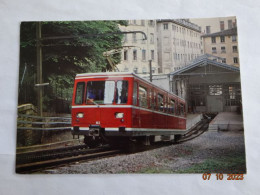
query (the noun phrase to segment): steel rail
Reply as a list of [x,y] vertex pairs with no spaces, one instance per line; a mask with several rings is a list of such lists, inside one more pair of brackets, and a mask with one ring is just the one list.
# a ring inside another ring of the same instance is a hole
[[107,150],[109,151],[98,152],[100,153],[87,154],[78,156],[68,157],[60,159],[55,159],[46,161],[42,161],[33,163],[30,163],[19,165],[16,166],[16,173],[29,173],[38,171],[48,167],[48,168],[51,167],[55,166],[56,167],[59,165],[66,164],[78,161],[89,160],[98,159],[96,158],[106,157],[112,155],[117,154],[121,152],[120,150]]

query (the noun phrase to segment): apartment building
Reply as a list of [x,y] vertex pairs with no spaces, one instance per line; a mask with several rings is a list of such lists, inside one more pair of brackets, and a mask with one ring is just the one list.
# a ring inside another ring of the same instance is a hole
[[205,53],[211,54],[222,58],[222,63],[239,67],[240,66],[239,61],[238,41],[237,36],[237,27],[215,33],[207,34],[206,34],[202,36],[204,40],[204,47]]
[[157,20],[157,32],[158,64],[159,68],[158,72],[166,74],[177,70],[184,66],[188,65],[192,61],[203,53],[203,50],[201,36],[201,30],[199,26],[192,23],[187,19],[179,19],[175,20]]
[[156,20],[128,20],[128,26],[120,26],[120,30],[126,32],[137,31],[141,31],[145,33],[147,37],[147,40],[143,40],[145,36],[141,33],[130,33],[124,35],[121,63],[116,66],[122,72],[133,72],[139,74],[149,74],[149,60],[152,60],[152,67],[153,73],[158,73],[158,64],[157,49],[156,26]]
[[210,34],[230,29],[236,27],[237,25],[236,17],[234,16],[229,16],[231,17],[226,17],[208,18],[200,18],[190,19],[191,22],[201,27],[201,33],[204,34]]

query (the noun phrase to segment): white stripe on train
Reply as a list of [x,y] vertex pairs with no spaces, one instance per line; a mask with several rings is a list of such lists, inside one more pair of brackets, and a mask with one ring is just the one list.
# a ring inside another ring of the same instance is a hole
[[82,105],[80,106],[72,106],[72,108],[131,108],[143,110],[150,112],[151,112],[164,115],[169,116],[171,116],[179,118],[186,119],[185,117],[177,116],[178,115],[173,115],[165,113],[159,112],[157,111],[144,108],[130,105],[111,105],[113,106],[109,105],[89,105],[91,106],[87,105]]

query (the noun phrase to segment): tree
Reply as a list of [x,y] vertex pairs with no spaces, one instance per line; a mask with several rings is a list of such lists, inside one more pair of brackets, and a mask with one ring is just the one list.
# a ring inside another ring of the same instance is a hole
[[[76,21],[74,22],[42,22],[42,39],[41,41],[43,57],[43,81],[50,83],[49,89],[54,87],[54,86],[65,89],[72,88],[75,75],[78,73],[91,72],[96,72],[108,70],[111,68],[109,64],[102,53],[122,46],[122,40],[123,34],[116,34],[120,32],[119,25],[126,25],[126,21],[86,21],[84,22]],[[20,83],[19,103],[26,103],[24,99],[24,85],[29,85],[31,90],[25,94],[30,97],[34,97],[34,86],[36,79],[36,22],[23,22],[21,25],[20,50],[20,82],[23,77],[23,83]],[[120,63],[120,54],[112,56],[114,63]],[[54,92],[50,94],[48,92],[46,99],[51,99],[56,95]],[[29,98],[30,102],[35,103],[35,99]]]

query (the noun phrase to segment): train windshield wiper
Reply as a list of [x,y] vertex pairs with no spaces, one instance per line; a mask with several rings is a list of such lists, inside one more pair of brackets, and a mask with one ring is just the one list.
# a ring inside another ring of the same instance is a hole
[[87,102],[88,101],[98,106],[100,105],[97,103],[92,99],[87,98]]

